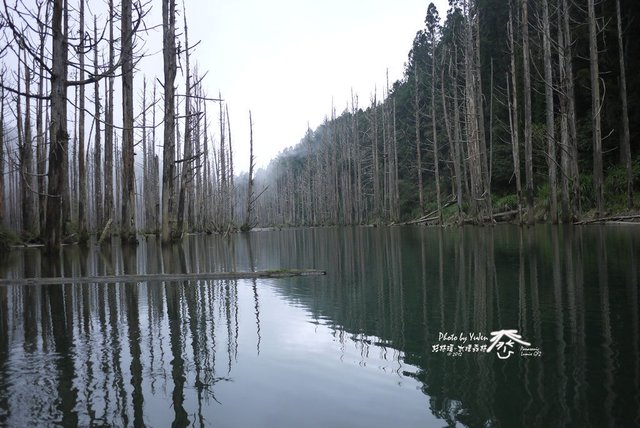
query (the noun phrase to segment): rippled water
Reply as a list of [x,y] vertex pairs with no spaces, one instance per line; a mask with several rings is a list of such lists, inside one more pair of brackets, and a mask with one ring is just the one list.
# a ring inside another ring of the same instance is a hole
[[[443,230],[416,228],[327,228],[253,232],[228,238],[191,236],[184,245],[161,248],[151,239],[135,249],[113,246],[80,250],[69,246],[58,260],[45,259],[36,251],[15,252],[0,268],[5,279],[27,276],[79,276],[130,273],[235,271],[276,268],[316,268],[328,271],[327,276],[257,280],[48,285],[38,286],[0,285],[0,426],[50,425],[300,426],[629,426],[640,425],[640,332],[638,282],[640,227],[527,228],[502,227]],[[503,342],[501,350],[514,350],[506,359],[498,359],[498,351],[478,352],[478,346],[488,346],[491,331],[514,329],[533,351],[527,356],[520,344]]]

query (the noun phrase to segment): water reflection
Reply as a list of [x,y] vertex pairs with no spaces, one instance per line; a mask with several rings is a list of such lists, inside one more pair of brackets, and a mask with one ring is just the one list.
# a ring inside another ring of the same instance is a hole
[[[398,365],[407,364],[420,368],[415,374],[428,398],[431,412],[449,424],[525,426],[623,426],[640,424],[638,323],[638,250],[640,231],[634,227],[595,227],[583,228],[470,228],[462,230],[398,229],[339,229],[281,232],[272,250],[294,265],[305,260],[331,272],[326,285],[298,289],[295,283],[281,287],[286,298],[305,303],[317,319],[325,319],[340,336],[347,330],[365,351],[370,337],[386,348],[400,349]],[[454,357],[430,352],[440,332],[488,332],[505,328],[515,328],[544,352],[541,358],[515,358],[506,362],[473,355]],[[276,248],[291,238],[299,248],[289,253]],[[311,242],[315,247],[303,248]]]
[[[291,278],[275,281],[202,281],[95,284],[52,286],[0,286],[0,425],[168,425],[208,425],[217,420],[236,425],[248,423],[384,426],[383,415],[400,425],[428,421],[427,413],[449,426],[627,426],[640,424],[640,331],[637,258],[640,247],[640,232],[634,228],[532,228],[499,227],[446,230],[417,228],[330,228],[257,232],[224,239],[192,236],[183,246],[163,247],[149,239],[135,249],[114,245],[83,251],[70,247],[56,260],[44,259],[37,250],[13,254],[4,277],[249,270],[296,267],[325,269],[329,275],[319,278]],[[441,332],[487,333],[513,327],[543,352],[542,357],[499,360],[493,354],[466,353],[456,357],[431,351]],[[382,406],[372,406],[373,397],[396,392],[379,386],[383,377],[400,386],[404,394]],[[274,415],[273,397],[287,397],[288,411]],[[241,413],[249,405],[253,415]],[[332,405],[333,415],[322,405]]]

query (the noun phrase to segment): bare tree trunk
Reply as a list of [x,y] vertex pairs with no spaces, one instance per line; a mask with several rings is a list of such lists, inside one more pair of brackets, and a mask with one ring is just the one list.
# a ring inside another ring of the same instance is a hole
[[229,116],[228,105],[225,105],[226,121],[228,136],[229,160],[229,202],[230,220],[233,224],[234,221],[235,201],[234,169],[233,152],[231,133],[230,118]]
[[[95,126],[94,155],[94,189],[96,221],[96,229],[98,230],[104,221],[103,216],[102,196],[101,157],[101,130],[100,109],[101,105],[100,100],[100,89],[99,81],[94,82],[94,122]],[[98,75],[98,50],[96,46],[94,49],[94,73]],[[97,16],[94,15],[94,40],[97,40],[98,35],[97,28]]]
[[557,191],[557,167],[556,152],[555,129],[554,104],[551,47],[551,36],[548,0],[542,0],[543,18],[543,50],[546,110],[546,133],[548,149],[549,186],[550,210],[550,219],[553,224],[558,224]]
[[[103,221],[111,220],[115,223],[115,218],[113,184],[113,171],[114,149],[113,137],[114,135],[113,126],[114,96],[114,76],[113,73],[108,77],[107,94],[107,104],[105,122],[105,152],[104,156],[105,160],[104,169],[104,212]],[[115,16],[113,0],[109,0],[110,19],[109,20],[109,69],[113,69],[115,56],[115,43],[113,25],[113,21]],[[98,229],[102,228],[102,223]]]
[[[518,215],[519,221],[522,225],[522,189],[520,163],[520,150],[519,131],[518,108],[517,74],[516,63],[514,28],[512,1],[509,0],[509,21],[508,25],[510,58],[511,62],[511,83],[512,93],[509,99],[510,113],[510,124],[512,139],[512,152],[514,169],[514,173],[516,180],[516,187],[518,202]],[[509,88],[509,76],[507,76],[507,88]]]
[[393,207],[393,216],[392,220],[397,221],[400,219],[400,207],[399,184],[398,148],[397,127],[396,116],[396,101],[394,96],[393,103],[393,160],[394,168],[393,172],[394,182],[393,190],[394,196],[392,203]]
[[133,130],[134,124],[133,99],[133,46],[132,13],[132,0],[122,0],[122,7],[121,37],[122,49],[121,55],[122,61],[123,121],[122,152],[122,221],[121,225],[123,242],[136,243],[135,210],[135,181],[134,158],[134,134]]
[[[39,224],[41,233],[45,229],[46,223],[46,158],[45,131],[43,125],[43,112],[46,108],[43,98],[44,92],[44,66],[40,62],[38,84],[38,93],[36,121],[37,145],[36,152],[36,170],[38,175],[39,207]],[[40,40],[39,53],[41,58],[44,58],[44,51],[46,40],[46,34],[43,21],[39,25]],[[45,17],[44,22],[48,22],[48,13]],[[50,9],[46,8],[47,12]]]
[[[69,181],[69,166],[68,145],[69,137],[65,140],[63,140],[65,144],[62,160],[63,165],[62,172],[62,186],[61,190],[62,204],[62,220],[63,232],[71,218],[71,203]],[[64,60],[64,76],[65,96],[66,96],[68,68],[68,36],[69,32],[68,17],[68,0],[64,0],[63,15],[63,32],[62,32],[65,48],[63,52]],[[65,108],[65,119],[66,117],[66,106]]]
[[437,132],[435,102],[436,96],[435,92],[436,82],[436,44],[435,29],[431,30],[432,40],[432,53],[431,58],[432,62],[431,73],[431,106],[433,147],[434,153],[434,167],[436,192],[438,224],[442,224],[443,220],[442,215],[442,208],[440,186],[439,161],[439,152],[437,138]]
[[571,168],[570,156],[570,142],[568,124],[568,108],[567,61],[565,47],[565,37],[562,19],[563,14],[559,4],[558,13],[558,66],[559,74],[558,78],[560,91],[560,141],[561,163],[561,221],[566,224],[572,220],[571,194],[570,192]]
[[381,215],[381,197],[380,174],[379,159],[378,136],[379,131],[378,128],[378,118],[377,89],[376,90],[373,99],[371,111],[373,115],[372,157],[373,188],[374,192],[374,213],[375,221],[379,222]]
[[5,100],[4,85],[4,72],[0,76],[0,148],[0,228],[6,226],[5,221],[5,205],[4,201],[5,197],[5,170],[4,165],[5,161],[4,156],[5,158],[4,123],[5,111],[4,113]]
[[186,19],[186,13],[185,11],[184,24],[185,50],[185,95],[185,127],[181,178],[178,202],[177,223],[177,228],[176,232],[181,238],[185,230],[185,219],[187,207],[187,198],[192,196],[187,194],[189,185],[192,180],[192,164],[191,117],[191,74],[189,56],[188,29]]
[[566,84],[564,89],[567,111],[568,137],[568,169],[566,173],[568,174],[570,183],[570,200],[573,201],[569,204],[570,216],[572,217],[581,211],[581,204],[578,159],[576,113],[574,90],[574,80],[572,62],[572,44],[570,23],[571,13],[568,0],[562,0],[562,23],[564,40],[563,41],[563,49],[565,77]]
[[20,158],[21,178],[22,200],[22,228],[29,236],[36,237],[39,235],[38,218],[36,211],[35,200],[35,192],[37,191],[33,165],[33,155],[31,125],[30,88],[31,73],[27,61],[26,50],[24,53],[24,68],[25,90],[26,95],[25,100],[24,126],[21,126],[20,107],[20,97],[18,97],[17,109],[18,117],[18,132],[20,141]]
[[424,214],[424,195],[423,190],[422,169],[421,152],[420,129],[420,120],[419,97],[419,85],[417,63],[417,59],[414,59],[414,77],[415,81],[414,94],[415,127],[416,143],[417,176],[418,180],[419,203],[420,207],[420,213]]
[[45,240],[47,247],[50,251],[59,249],[61,243],[63,227],[62,220],[62,193],[65,182],[65,175],[62,169],[67,165],[64,161],[68,138],[66,127],[66,71],[65,66],[67,45],[63,32],[63,6],[64,0],[53,0],[53,11],[51,24],[52,28],[52,59],[51,92],[50,98],[51,102],[50,143],[48,181],[48,189],[47,212],[45,234]]
[[476,93],[478,89],[476,75],[477,69],[475,65],[476,61],[474,52],[475,44],[473,41],[474,35],[474,20],[476,19],[469,5],[468,0],[464,2],[466,21],[465,30],[465,85],[467,138],[468,144],[468,156],[470,168],[471,190],[471,206],[473,215],[480,224],[484,222],[483,198],[485,197],[484,192],[485,187],[481,153],[479,123],[480,117],[477,103],[479,99]]
[[[446,99],[444,71],[444,53],[443,55],[443,65],[441,73],[441,93],[443,113],[445,127],[449,143],[455,178],[455,189],[458,212],[458,216],[460,216],[462,212],[462,205],[463,201],[462,190],[462,177],[460,157],[460,153],[457,141],[453,138]],[[450,78],[453,82],[454,91],[455,87],[456,83],[452,76],[451,68],[452,66],[450,58],[449,64]]]
[[[220,135],[219,161],[220,163],[220,192],[221,214],[220,222],[223,227],[227,225],[228,218],[227,214],[228,210],[228,187],[226,159],[225,126],[223,110],[223,106],[220,102],[219,111]],[[221,93],[219,93],[219,98],[222,99]]]
[[[81,242],[87,240],[87,218],[86,211],[87,191],[86,187],[87,179],[86,175],[85,158],[85,85],[80,85],[79,92],[79,97],[78,148],[78,176],[79,184],[78,207],[78,217],[80,237]],[[78,52],[79,60],[79,78],[81,82],[85,79],[85,57],[84,53],[85,25],[85,0],[80,0],[80,15],[79,30],[80,36]],[[93,49],[97,50],[97,46]]]
[[532,122],[530,58],[529,35],[528,0],[522,0],[522,20],[521,24],[523,44],[524,106],[524,133],[525,177],[526,181],[525,188],[525,193],[527,205],[527,223],[531,225],[535,222],[534,213],[533,155],[532,146]]
[[204,173],[204,199],[202,204],[203,218],[203,226],[205,231],[208,233],[210,225],[210,215],[213,209],[212,199],[213,195],[211,191],[212,182],[211,171],[211,166],[209,160],[208,124],[207,111],[207,104],[206,101],[203,105],[204,116],[203,135],[203,151]]
[[604,211],[603,176],[601,118],[600,111],[601,107],[599,67],[596,18],[595,13],[594,0],[587,0],[588,12],[589,42],[592,107],[593,149],[593,179],[597,213],[598,217],[602,215]]
[[[24,139],[22,106],[22,95],[17,95],[15,100],[16,106],[15,110],[17,139],[18,159],[17,169],[20,177],[20,197],[21,231],[21,235],[26,238],[27,233],[26,228],[25,215],[28,210],[26,203],[28,197],[27,190],[28,192],[26,179],[27,175],[25,168],[25,152],[24,148],[25,144]],[[21,86],[22,84],[22,69],[19,63],[17,74],[17,89],[18,93],[22,92]],[[21,53],[21,48],[18,52],[18,58]]]
[[[480,54],[481,50],[480,23],[480,9],[476,0],[470,8],[472,31],[475,36],[474,40],[475,44],[473,65],[475,82],[474,88],[477,99],[476,104],[477,111],[478,141],[478,148],[480,155],[479,159],[482,176],[482,197],[481,204],[484,216],[491,218],[492,214],[491,187],[491,167],[489,160],[492,155],[492,146],[487,150],[486,140],[485,123],[482,82],[481,61]],[[491,101],[493,97],[493,91],[491,91],[490,97]],[[490,156],[486,155],[489,150]],[[491,75],[493,79],[493,71]]]
[[175,25],[175,0],[162,0],[163,29],[164,86],[164,131],[163,164],[162,215],[162,241],[166,243],[171,240],[171,231],[173,215],[174,181],[175,159],[175,94],[174,90],[176,70]]
[[459,70],[457,48],[454,48],[454,64],[452,68],[453,94],[453,138],[458,152],[458,156],[461,161],[463,189],[469,198],[469,205],[471,205],[471,191],[469,187],[468,169],[466,159],[464,147],[461,137],[462,135],[462,124],[460,116],[461,106],[459,100]]
[[622,113],[622,125],[621,148],[622,158],[625,168],[627,176],[627,205],[630,210],[633,206],[633,178],[632,163],[630,145],[630,136],[628,110],[627,89],[625,63],[623,42],[620,4],[620,0],[616,0],[617,33],[620,76],[620,93]]
[[254,162],[255,160],[253,154],[253,137],[252,118],[251,111],[249,111],[250,133],[250,146],[249,169],[248,186],[247,195],[247,199],[245,219],[243,229],[247,230],[251,230],[251,214],[253,206],[254,201],[253,186],[254,182],[253,181]]
[[146,231],[150,229],[152,210],[151,201],[152,201],[150,189],[150,178],[152,175],[152,171],[150,167],[150,159],[147,141],[147,104],[146,100],[147,92],[147,86],[146,75],[143,79],[142,104],[142,143],[143,165],[142,190],[142,204],[143,208],[142,223],[141,227]]
[[152,190],[153,194],[152,215],[155,234],[159,234],[161,229],[160,222],[160,203],[161,199],[159,186],[160,182],[159,160],[157,155],[155,154],[156,134],[156,103],[157,99],[156,94],[156,81],[154,80],[153,90],[152,129],[150,149],[150,155],[152,164],[153,172]]

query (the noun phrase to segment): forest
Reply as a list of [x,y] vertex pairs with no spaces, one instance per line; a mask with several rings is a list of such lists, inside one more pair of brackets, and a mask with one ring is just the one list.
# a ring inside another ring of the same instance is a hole
[[258,202],[258,218],[265,224],[298,225],[419,223],[442,224],[468,223],[481,224],[507,220],[523,224],[573,222],[582,219],[624,214],[632,218],[640,170],[638,155],[640,79],[637,74],[640,45],[634,30],[640,17],[640,3],[633,0],[449,0],[450,7],[443,20],[433,3],[428,6],[423,28],[417,32],[405,65],[404,78],[381,89],[372,88],[368,106],[362,108],[356,95],[344,108],[333,105],[322,126],[307,132],[298,145],[282,152],[256,180],[269,190]]
[[[89,4],[86,0],[35,0],[34,4],[5,1],[0,12],[1,101],[0,144],[0,240],[5,246],[17,242],[44,246],[52,251],[67,243],[87,242],[93,233],[99,242],[118,234],[123,242],[135,244],[140,233],[159,234],[164,242],[177,242],[189,231],[224,232],[234,229],[235,207],[234,163],[228,109],[221,95],[211,97],[202,89],[205,75],[190,58],[199,42],[189,41],[185,5],[181,11],[174,0],[162,0],[162,25],[152,26],[148,19],[152,4],[138,0]],[[144,44],[161,33],[162,76],[140,76],[137,67],[139,61],[149,53]],[[212,117],[217,117],[219,128],[214,130]]]
[[[632,72],[639,67],[640,45],[632,30],[640,17],[640,4],[634,0],[452,0],[444,18],[432,3],[426,8],[425,28],[418,29],[407,59],[403,79],[373,90],[364,104],[355,93],[344,108],[333,105],[323,124],[256,173],[251,148],[249,172],[236,173],[228,107],[221,94],[207,94],[202,83],[208,77],[191,57],[198,42],[189,41],[185,5],[161,0],[162,24],[155,27],[147,20],[152,3],[139,0],[108,0],[100,7],[85,0],[35,0],[31,3],[7,0],[0,6],[0,238],[3,247],[18,243],[40,245],[51,251],[66,243],[87,242],[93,234],[99,243],[116,234],[126,243],[135,244],[140,234],[158,234],[164,243],[180,241],[186,233],[226,233],[261,226],[416,223],[488,223],[504,219],[530,224],[542,221],[555,223],[622,213],[633,214],[640,171],[638,152],[640,78]],[[137,68],[148,39],[161,33],[162,76],[141,76]]]

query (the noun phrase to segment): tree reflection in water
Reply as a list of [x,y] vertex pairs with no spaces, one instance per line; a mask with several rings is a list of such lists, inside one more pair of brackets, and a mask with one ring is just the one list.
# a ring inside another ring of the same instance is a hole
[[[84,251],[69,246],[58,259],[45,259],[35,250],[12,254],[4,277],[137,273],[229,271],[295,267],[324,269],[329,273],[324,278],[284,279],[267,284],[279,299],[306,312],[320,341],[323,329],[329,331],[336,348],[327,347],[322,361],[335,359],[343,366],[353,361],[359,370],[376,366],[382,374],[395,376],[400,384],[417,380],[430,413],[448,425],[487,426],[595,426],[640,424],[640,332],[637,258],[640,236],[636,229],[589,227],[542,227],[523,229],[515,227],[440,229],[408,228],[348,228],[296,229],[246,234],[228,238],[192,237],[181,246],[161,247],[151,240],[142,242],[136,250],[116,244]],[[220,393],[221,387],[238,376],[239,349],[269,359],[278,336],[263,320],[262,312],[271,310],[261,298],[262,280],[245,281],[202,281],[95,284],[52,286],[0,286],[0,424],[140,425],[159,420],[178,426],[211,424],[216,411],[230,404]],[[492,354],[466,354],[456,357],[431,351],[440,333],[484,333],[512,327],[543,352],[541,357],[498,359]],[[253,329],[250,346],[238,346],[246,329]],[[240,307],[249,308],[249,322],[242,324]],[[337,369],[327,363],[324,370]]]

